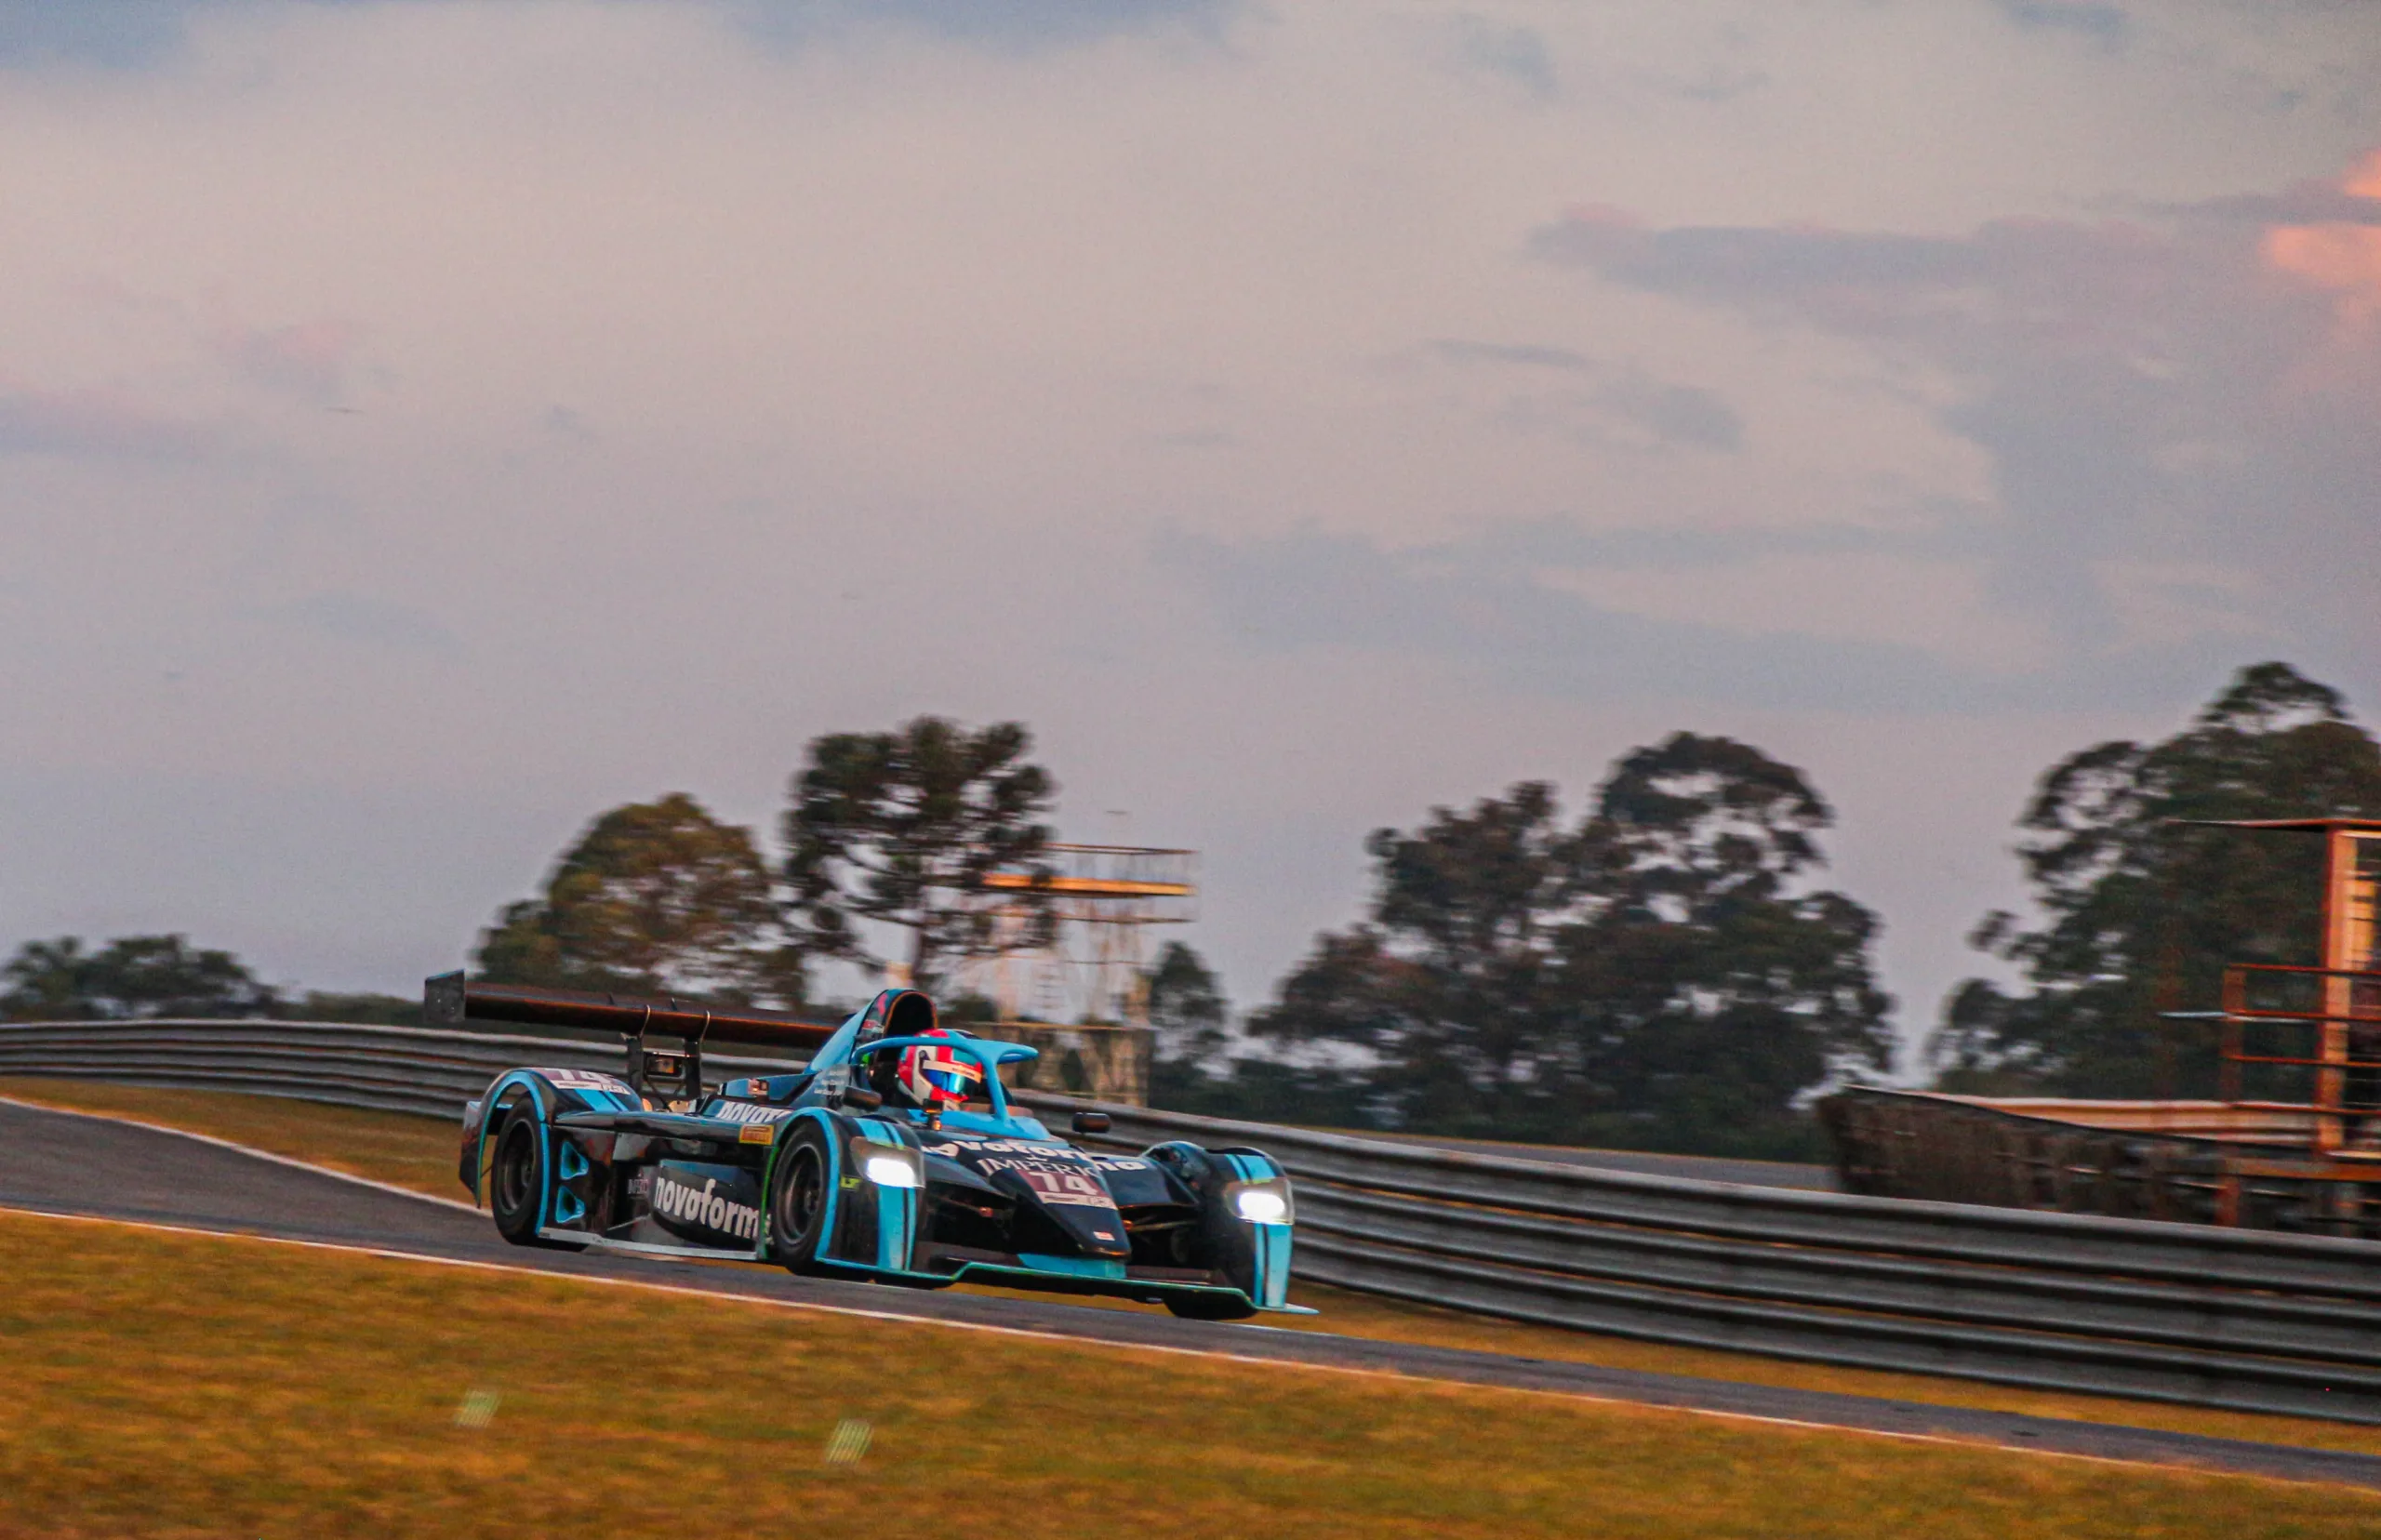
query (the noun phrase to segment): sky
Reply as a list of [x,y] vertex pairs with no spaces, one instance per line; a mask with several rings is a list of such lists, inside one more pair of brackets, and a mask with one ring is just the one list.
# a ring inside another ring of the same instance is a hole
[[1962,936],[1985,909],[2020,900],[2010,825],[2046,764],[2097,740],[2172,732],[2241,665],[2280,657],[2381,712],[2381,21],[2356,1],[1863,0],[1431,6],[1354,0],[698,0],[0,3],[0,940],[180,930],[289,984],[401,991],[465,961],[479,930],[602,808],[680,790],[771,836],[808,739],[931,713],[1031,724],[1069,837],[1197,847],[1204,892],[1190,938],[1254,1007],[1321,930],[1361,913],[1366,832],[1543,777],[1579,809],[1612,760],[1679,728],[1736,737],[1803,768],[1838,814],[1828,880],[1882,914],[1881,966],[1913,1041],[1976,959]]

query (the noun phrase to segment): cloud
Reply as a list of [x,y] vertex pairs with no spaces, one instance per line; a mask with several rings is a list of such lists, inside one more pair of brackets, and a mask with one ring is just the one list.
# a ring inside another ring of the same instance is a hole
[[1551,50],[1543,35],[1530,27],[1500,25],[1480,16],[1465,15],[1454,20],[1457,60],[1462,67],[1493,76],[1539,100],[1550,100],[1561,94],[1561,85]]
[[[2381,167],[2370,163],[2336,184],[2137,210],[2129,219],[1999,219],[1948,237],[1795,226],[1651,227],[1611,208],[1583,209],[1533,232],[1527,249],[1543,261],[1766,326],[1808,328],[1867,345],[1888,365],[1938,384],[1935,422],[1986,455],[1993,492],[1973,532],[1992,556],[2000,602],[2059,628],[2078,662],[2127,645],[2142,571],[2157,563],[2230,572],[2247,578],[2246,616],[2283,635],[2333,633],[2351,644],[2381,645],[2372,604],[2343,578],[2343,563],[2381,564]],[[2208,614],[2210,630],[2238,629],[2239,606]]]
[[1462,549],[1464,564],[1477,570],[1520,578],[1550,567],[1675,573],[1705,571],[1776,557],[1803,557],[1881,551],[1915,555],[1952,555],[1939,531],[1930,527],[1898,530],[1847,524],[1717,528],[1627,526],[1612,528],[1591,526],[1571,517],[1552,515],[1496,521],[1472,533]]
[[2368,326],[2381,312],[2381,152],[2375,152],[2342,182],[2338,200],[2307,197],[2275,213],[2307,221],[2276,223],[2267,228],[2260,247],[2260,255],[2272,269],[2335,295],[2337,312],[2349,330],[2351,340],[2371,341]]
[[[871,27],[902,28],[995,50],[1029,52],[1094,43],[1109,37],[1174,27],[1217,34],[1243,0],[705,0],[746,35],[778,46],[794,46]],[[258,0],[0,0],[0,67],[31,67],[61,62],[122,70],[150,68],[177,60],[187,51],[193,22],[210,14],[270,9]],[[299,6],[364,8],[371,0],[289,0]]]
[[217,336],[213,348],[244,379],[268,390],[314,403],[331,404],[344,393],[349,367],[360,343],[362,328],[353,323],[336,319],[324,319],[273,327],[238,327]]
[[107,0],[100,4],[60,3],[57,0],[0,0],[0,65],[24,66],[60,60],[120,69],[148,66],[177,52],[184,40],[186,20],[194,0]]
[[1743,446],[1744,422],[1737,411],[1716,393],[1701,387],[1667,382],[1632,365],[1613,365],[1569,349],[1542,345],[1493,343],[1457,339],[1435,339],[1423,350],[1437,361],[1457,365],[1496,365],[1576,376],[1595,383],[1567,390],[1526,392],[1508,396],[1498,413],[1504,422],[1527,430],[1553,424],[1590,443],[1623,446],[1671,446],[1731,452]]
[[895,26],[980,46],[1027,52],[1079,46],[1110,38],[1171,28],[1215,34],[1242,7],[1239,0],[721,0],[746,33],[777,46],[796,46],[867,28]]
[[1398,551],[1367,537],[1310,530],[1234,543],[1178,531],[1161,536],[1152,551],[1157,564],[1201,593],[1242,646],[1278,654],[1348,651],[1447,665],[1508,690],[1590,703],[1698,701],[1743,709],[1960,714],[2026,710],[2135,709],[2186,696],[2238,662],[2239,640],[2193,638],[2180,644],[2108,653],[2091,670],[1996,670],[1911,644],[1635,613],[1580,595],[1530,555],[1743,567],[1805,539],[1816,550],[1859,544],[1857,531],[1816,538],[1717,531],[1697,538],[1667,532],[1595,533],[1552,522],[1494,527],[1472,540]]
[[1429,352],[1441,360],[1453,363],[1481,363],[1512,365],[1593,374],[1598,366],[1594,360],[1574,350],[1542,345],[1501,344],[1457,339],[1436,339],[1426,345]]
[[399,651],[443,653],[457,651],[460,644],[449,629],[422,612],[403,604],[346,591],[321,591],[284,603],[256,607],[246,612],[254,617],[342,642]]
[[197,425],[164,415],[118,392],[100,390],[53,392],[0,386],[0,454],[40,454],[86,459],[140,460],[185,460],[198,456],[208,446],[208,435]]
[[1677,94],[1691,100],[1714,104],[1724,104],[1765,88],[1772,84],[1772,76],[1765,71],[1751,69],[1734,69],[1717,65],[1676,86]]
[[2106,0],[1998,0],[1997,8],[2013,22],[2028,30],[2061,32],[2082,36],[2111,48],[2125,42],[2131,33],[2132,20],[2122,7]]
[[1643,431],[1659,444],[1730,452],[1742,447],[1744,424],[1738,413],[1717,394],[1700,387],[1665,383],[1632,369],[1600,392],[1596,403],[1616,419]]

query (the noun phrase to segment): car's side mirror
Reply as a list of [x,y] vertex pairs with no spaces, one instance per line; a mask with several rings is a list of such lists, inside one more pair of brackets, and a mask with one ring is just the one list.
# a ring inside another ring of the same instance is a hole
[[1111,1128],[1111,1120],[1109,1114],[1093,1111],[1081,1111],[1072,1115],[1071,1123],[1072,1132],[1082,1135],[1094,1135],[1107,1133]]
[[884,1096],[874,1090],[854,1086],[845,1088],[841,1099],[844,1106],[861,1111],[872,1111],[882,1109]]

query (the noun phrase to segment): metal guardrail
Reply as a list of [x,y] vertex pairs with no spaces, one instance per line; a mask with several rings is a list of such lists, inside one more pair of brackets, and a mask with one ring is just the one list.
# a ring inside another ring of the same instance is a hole
[[[455,1119],[503,1070],[526,1064],[620,1072],[619,1048],[579,1039],[360,1025],[248,1020],[150,1020],[0,1024],[0,1075],[48,1076],[262,1094],[345,1106]],[[785,1070],[787,1059],[704,1055],[704,1066],[735,1074]]]
[[[1052,1116],[1097,1105],[1113,1122],[1098,1143],[1135,1148],[1170,1138],[1263,1147],[1299,1180],[1297,1274],[1315,1281],[1459,1310],[1655,1341],[1881,1370],[1949,1374],[2012,1385],[2381,1424],[2381,1242],[1734,1185],[1543,1162],[1023,1093],[1018,1099]],[[481,1033],[293,1023],[150,1021],[0,1026],[0,1071],[246,1091],[432,1115],[452,1115],[502,1069],[528,1062],[612,1070],[619,1055],[591,1042]],[[706,1056],[706,1064],[730,1075],[780,1061]]]

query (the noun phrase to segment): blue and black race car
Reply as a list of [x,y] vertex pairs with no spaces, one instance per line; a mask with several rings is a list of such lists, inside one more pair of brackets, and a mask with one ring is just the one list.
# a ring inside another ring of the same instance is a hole
[[[1033,1058],[1036,1049],[943,1028],[927,995],[887,989],[834,1029],[760,1011],[714,1010],[688,1002],[486,985],[452,973],[425,981],[428,1018],[619,1029],[627,1040],[626,1074],[527,1067],[503,1072],[464,1113],[459,1178],[513,1243],[779,1263],[797,1273],[936,1288],[964,1281],[1162,1303],[1178,1316],[1218,1321],[1286,1310],[1295,1206],[1287,1175],[1261,1151],[1165,1142],[1135,1154],[1085,1149],[1059,1137],[1008,1099],[1000,1067]],[[816,1045],[807,1064],[705,1086],[700,1067],[704,1041]],[[1106,1115],[1083,1111],[1072,1122],[1077,1135],[1106,1133]],[[648,1047],[653,1033],[680,1039],[678,1048]]]

